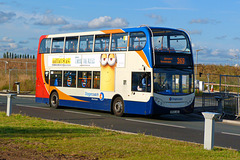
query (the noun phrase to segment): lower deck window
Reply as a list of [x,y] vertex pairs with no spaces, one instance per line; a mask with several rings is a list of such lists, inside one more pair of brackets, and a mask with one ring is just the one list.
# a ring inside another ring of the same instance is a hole
[[92,72],[90,71],[79,71],[78,74],[78,88],[91,88],[91,86]]
[[50,86],[62,86],[62,71],[51,71],[50,74]]
[[[100,71],[50,71],[50,86],[54,86],[67,87],[87,88],[100,89]],[[48,82],[48,75],[49,71],[45,71],[45,78],[47,84]]]
[[100,89],[100,71],[94,71],[93,74],[93,88],[98,89]]
[[64,71],[64,81],[63,86],[66,87],[76,87],[76,71]]

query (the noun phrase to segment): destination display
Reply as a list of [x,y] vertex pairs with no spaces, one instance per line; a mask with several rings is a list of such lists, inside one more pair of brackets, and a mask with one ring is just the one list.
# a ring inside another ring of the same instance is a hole
[[157,54],[156,57],[156,62],[155,60],[156,66],[171,65],[187,66],[191,65],[191,61],[189,60],[191,60],[190,56],[192,55],[169,55]]

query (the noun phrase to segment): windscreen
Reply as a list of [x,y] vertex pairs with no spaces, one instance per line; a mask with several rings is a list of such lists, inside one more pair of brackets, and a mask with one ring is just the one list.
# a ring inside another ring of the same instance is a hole
[[193,79],[193,74],[192,70],[188,69],[172,69],[154,68],[154,92],[159,94],[168,95],[184,95],[189,94],[194,92]]
[[186,53],[190,54],[190,43],[185,33],[180,31],[167,30],[153,29],[153,34],[154,48],[156,53],[160,52],[177,53]]

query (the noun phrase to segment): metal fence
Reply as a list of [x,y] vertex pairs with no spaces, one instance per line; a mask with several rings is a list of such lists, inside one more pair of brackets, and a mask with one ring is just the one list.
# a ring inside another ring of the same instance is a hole
[[27,59],[0,59],[0,91],[7,91],[9,92],[16,91],[17,86],[16,86],[15,82],[20,82],[20,90],[22,93],[25,92],[30,92],[35,91],[36,71],[36,62],[35,60]]
[[2,90],[10,92],[15,91],[16,91],[17,87],[16,82],[20,83],[20,92],[22,93],[26,93],[30,92],[35,91],[36,72],[36,70],[14,69],[9,69],[7,73],[5,75],[5,71],[0,71],[1,76],[2,75],[0,79],[1,80]]
[[225,99],[224,100],[224,104],[223,108],[224,114],[229,115],[234,115],[238,117],[240,116],[239,109],[240,105],[239,104],[239,100],[240,100],[239,96],[233,95],[231,95]]
[[240,97],[236,94],[230,93],[218,92],[216,93],[203,93],[202,96],[202,106],[204,111],[211,111],[216,112],[223,113],[223,115],[235,116],[236,118],[240,117]]

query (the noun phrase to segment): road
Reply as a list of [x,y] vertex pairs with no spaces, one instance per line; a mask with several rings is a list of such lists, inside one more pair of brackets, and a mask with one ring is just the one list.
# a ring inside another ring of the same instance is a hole
[[[149,118],[144,116],[128,115],[124,117],[117,117],[107,112],[103,112],[86,110],[71,108],[51,109],[48,105],[36,103],[34,98],[24,98],[18,97],[13,100],[13,113],[18,113],[30,116],[53,120],[61,121],[78,124],[85,125],[92,125],[97,126],[103,128],[127,132],[136,133],[143,133],[147,135],[151,135],[155,136],[191,142],[199,143],[203,144],[204,132],[204,121],[203,116],[194,113],[185,115],[165,115],[159,116],[155,118]],[[221,122],[216,122],[215,127],[215,146],[225,147],[240,150],[240,125],[236,125],[228,124]],[[0,111],[6,111],[6,96],[0,96]]]

